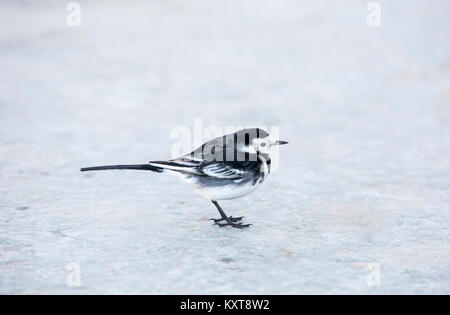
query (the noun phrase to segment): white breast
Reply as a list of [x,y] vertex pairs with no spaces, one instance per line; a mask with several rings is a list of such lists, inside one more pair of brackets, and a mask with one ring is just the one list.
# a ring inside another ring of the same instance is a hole
[[265,158],[261,156],[258,157],[262,160],[260,161],[262,161],[261,170],[263,174],[263,179],[262,177],[261,182],[265,180],[264,179],[268,176],[269,172],[268,166]]

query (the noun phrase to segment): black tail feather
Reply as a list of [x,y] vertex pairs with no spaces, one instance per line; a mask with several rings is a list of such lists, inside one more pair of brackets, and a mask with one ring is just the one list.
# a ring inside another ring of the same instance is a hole
[[136,165],[112,165],[102,166],[90,167],[82,168],[79,170],[83,172],[86,171],[109,170],[118,169],[125,169],[140,170],[144,170],[157,172],[161,172],[164,170],[161,168],[157,167],[147,164],[138,164]]

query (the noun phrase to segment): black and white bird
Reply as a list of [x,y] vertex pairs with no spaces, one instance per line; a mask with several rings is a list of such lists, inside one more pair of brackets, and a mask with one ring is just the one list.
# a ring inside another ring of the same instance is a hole
[[241,130],[209,141],[190,153],[175,159],[164,161],[151,161],[145,164],[125,165],[111,165],[82,168],[81,171],[87,171],[121,169],[144,170],[175,175],[193,186],[198,193],[213,202],[220,214],[221,218],[212,220],[219,226],[230,226],[236,228],[245,228],[251,224],[242,224],[242,217],[228,217],[220,206],[217,201],[239,198],[252,192],[264,181],[270,172],[271,160],[270,156],[273,146],[287,144],[287,142],[275,139],[262,129],[254,128]]

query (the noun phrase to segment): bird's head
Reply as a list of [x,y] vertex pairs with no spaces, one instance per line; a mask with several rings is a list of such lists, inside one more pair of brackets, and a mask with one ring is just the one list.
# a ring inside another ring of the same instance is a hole
[[248,129],[244,129],[237,132],[238,142],[241,150],[249,153],[254,154],[260,153],[270,155],[272,149],[275,146],[283,145],[289,143],[286,141],[278,140],[271,136],[265,131],[259,128],[252,128]]

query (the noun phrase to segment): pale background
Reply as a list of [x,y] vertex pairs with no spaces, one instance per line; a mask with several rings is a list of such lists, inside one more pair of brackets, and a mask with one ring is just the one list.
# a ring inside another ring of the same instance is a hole
[[[382,27],[369,27],[366,22],[368,1],[132,1],[81,1],[81,28],[66,26],[66,1],[0,1],[0,293],[170,293],[174,294],[413,293],[450,293],[450,1],[380,1]],[[207,219],[218,216],[216,209],[176,179],[148,172],[129,171],[80,173],[79,167],[113,163],[138,163],[170,157],[172,143],[171,132],[175,126],[193,127],[194,118],[201,118],[205,126],[270,125],[279,126],[281,139],[291,142],[280,153],[280,167],[259,190],[246,198],[221,203],[228,215],[244,215],[253,226],[246,230],[213,227]],[[67,266],[80,266],[81,282],[79,287],[69,287]]]

